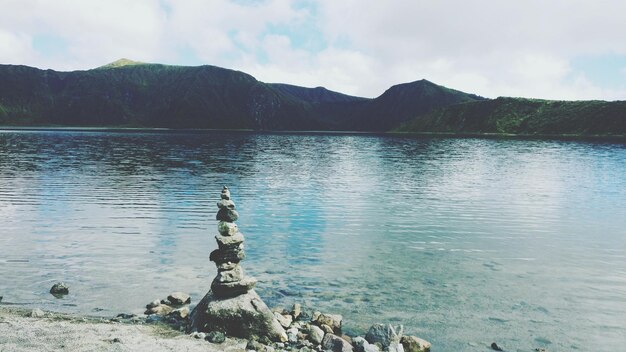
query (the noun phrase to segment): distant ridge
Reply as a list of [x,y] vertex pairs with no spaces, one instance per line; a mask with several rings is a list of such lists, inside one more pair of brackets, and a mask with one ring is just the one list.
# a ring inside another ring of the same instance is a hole
[[385,132],[392,130],[406,132],[497,133],[603,135],[626,135],[626,102],[562,102],[501,98],[493,100],[441,86],[424,79],[392,86],[377,98],[371,99],[347,95],[321,87],[309,88],[277,83],[264,83],[243,72],[208,65],[191,67],[144,63],[123,58],[95,69],[84,71],[61,72],[18,65],[0,65],[0,126],[119,127],[191,129],[240,129],[288,131],[300,130]]

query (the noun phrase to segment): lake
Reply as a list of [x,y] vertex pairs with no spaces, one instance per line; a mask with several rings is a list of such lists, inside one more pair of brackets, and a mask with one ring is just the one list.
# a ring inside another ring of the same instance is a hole
[[[257,292],[272,306],[300,303],[307,307],[344,315],[345,331],[362,334],[373,322],[404,324],[405,332],[432,341],[435,351],[487,350],[493,340],[509,351],[531,351],[540,346],[553,351],[622,351],[626,343],[626,145],[614,142],[309,134],[264,134],[237,132],[169,133],[134,132],[2,131],[0,135],[0,292],[3,302],[79,314],[113,316],[123,312],[142,313],[144,304],[178,290],[189,292],[195,304],[209,289],[216,270],[208,255],[216,246],[216,205],[222,186],[228,184],[240,215],[239,228],[246,237],[246,259],[242,264],[248,273],[258,278]],[[69,284],[71,294],[62,299],[53,298],[47,291],[56,280]]]

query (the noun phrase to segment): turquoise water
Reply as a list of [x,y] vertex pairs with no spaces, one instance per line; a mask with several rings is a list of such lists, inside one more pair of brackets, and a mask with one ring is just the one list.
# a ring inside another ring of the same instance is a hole
[[[603,142],[486,139],[418,138],[360,135],[262,134],[224,132],[196,133],[24,132],[0,132],[0,293],[6,302],[60,311],[109,316],[124,312],[142,312],[143,305],[176,290],[189,291],[196,303],[209,288],[216,269],[207,256],[216,246],[215,204],[223,184],[229,185],[240,214],[239,227],[246,237],[246,271],[260,280],[257,291],[271,306],[297,303],[344,315],[346,331],[361,333],[374,322],[404,323],[406,332],[433,341],[435,351],[486,351],[493,340],[509,351],[531,351],[540,346],[552,351],[618,351],[626,344],[626,144]],[[69,283],[71,295],[57,300],[47,292],[56,280]]]

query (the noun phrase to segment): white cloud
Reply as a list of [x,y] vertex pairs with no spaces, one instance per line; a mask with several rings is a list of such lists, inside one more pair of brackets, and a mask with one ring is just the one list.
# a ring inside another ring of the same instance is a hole
[[[592,2],[581,0],[528,1],[518,2],[487,0],[463,2],[449,0],[433,1],[394,0],[390,1],[321,0],[313,4],[318,8],[295,6],[290,0],[268,0],[246,4],[224,0],[111,0],[73,1],[3,0],[0,15],[0,62],[66,70],[92,68],[122,57],[148,62],[181,63],[181,52],[188,51],[198,62],[242,70],[264,81],[283,82],[308,86],[322,86],[352,94],[372,97],[380,94],[391,85],[424,78],[449,87],[491,97],[506,95],[563,99],[626,99],[625,89],[602,87],[570,66],[571,60],[580,56],[626,55],[626,2],[607,0]],[[317,52],[298,46],[294,34],[286,32],[284,28],[307,29],[304,24],[313,22],[328,45]],[[66,46],[64,55],[51,55],[35,50],[32,40],[42,33],[62,38]]]

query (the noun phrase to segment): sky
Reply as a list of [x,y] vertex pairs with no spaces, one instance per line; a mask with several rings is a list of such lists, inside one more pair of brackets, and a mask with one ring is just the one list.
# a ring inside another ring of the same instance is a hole
[[344,0],[0,0],[0,64],[19,64],[65,71],[91,69],[122,58],[145,62],[179,65],[214,65],[246,72],[265,82],[279,82],[311,87],[321,86],[348,94],[376,98],[392,85],[424,79],[452,88],[492,98],[504,96],[570,100],[587,99],[626,100],[626,2],[619,0],[531,0],[517,1],[495,0],[396,0],[378,1]]

